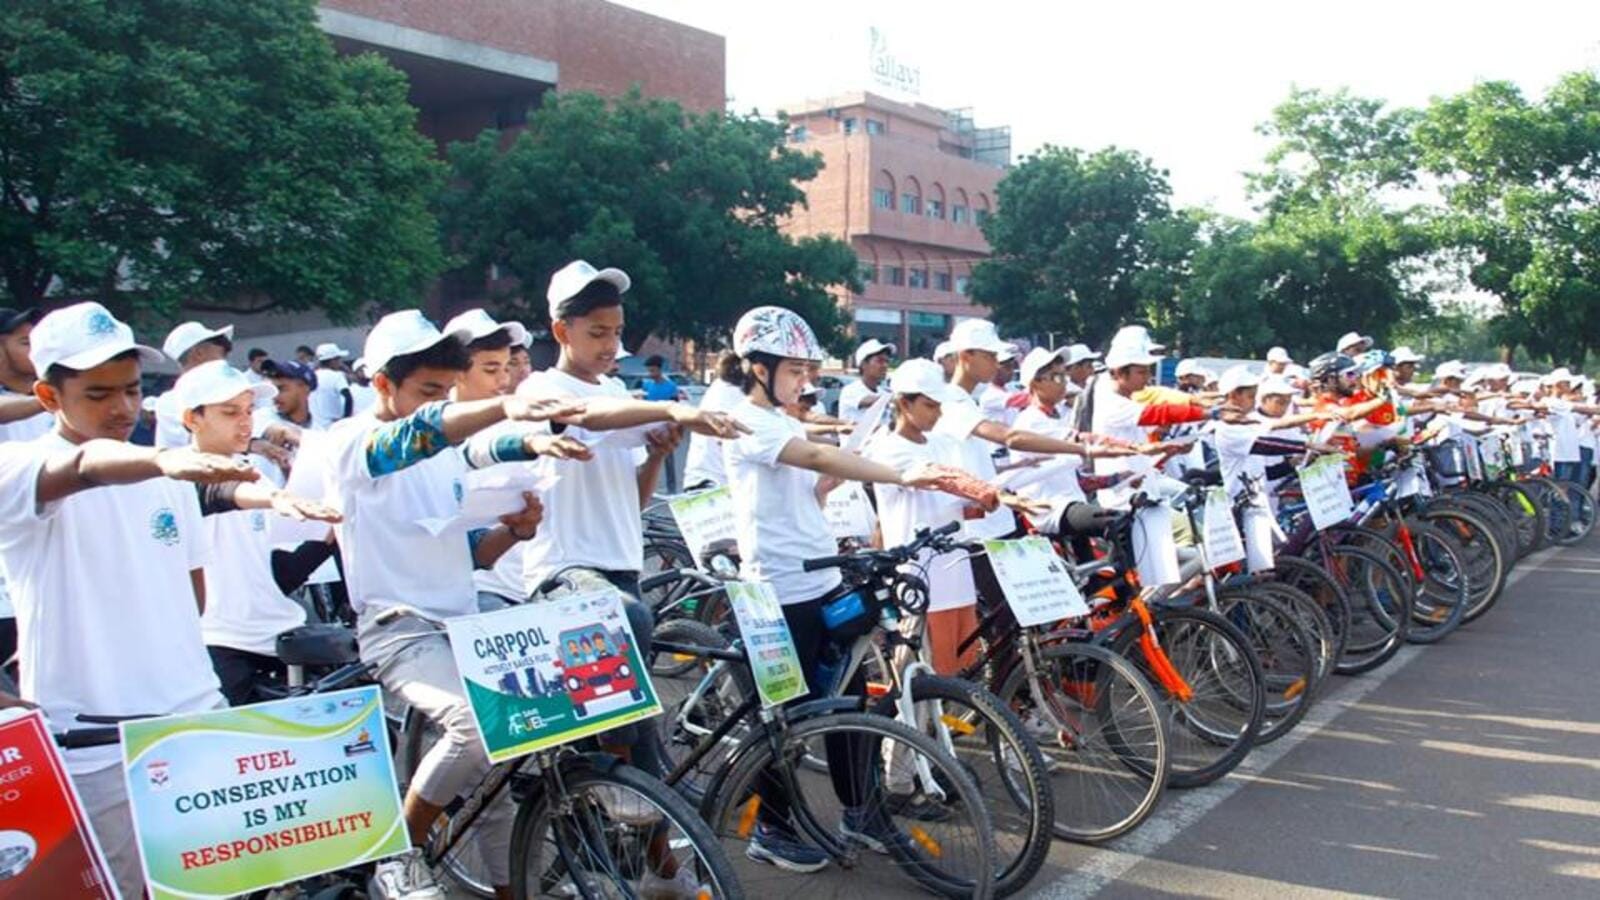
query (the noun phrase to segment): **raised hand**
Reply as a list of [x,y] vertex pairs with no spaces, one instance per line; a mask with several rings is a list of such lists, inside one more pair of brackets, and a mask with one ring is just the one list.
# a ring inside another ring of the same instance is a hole
[[190,448],[174,448],[160,451],[155,457],[156,467],[168,478],[202,484],[213,484],[231,482],[252,482],[260,479],[260,473],[247,461],[221,455],[200,452]]
[[524,446],[530,454],[562,460],[587,461],[593,458],[593,454],[589,447],[576,439],[565,435],[556,435],[539,432],[524,435]]
[[523,495],[525,507],[520,511],[501,516],[499,521],[511,531],[513,537],[520,541],[529,540],[535,535],[543,517],[543,504],[535,494],[525,491]]
[[702,410],[685,404],[675,403],[671,405],[672,422],[696,433],[723,439],[734,439],[743,434],[749,434],[750,430],[725,413]]
[[300,521],[317,521],[337,524],[342,522],[342,513],[337,509],[317,501],[299,497],[279,490],[272,495],[271,508],[275,513]]
[[1046,502],[1032,499],[1007,491],[1001,491],[999,495],[1000,503],[1019,512],[1030,515],[1042,515],[1048,513],[1051,509],[1051,505]]
[[684,427],[677,425],[669,425],[664,427],[647,432],[645,436],[648,454],[653,458],[663,458],[669,456],[681,442],[684,434]]

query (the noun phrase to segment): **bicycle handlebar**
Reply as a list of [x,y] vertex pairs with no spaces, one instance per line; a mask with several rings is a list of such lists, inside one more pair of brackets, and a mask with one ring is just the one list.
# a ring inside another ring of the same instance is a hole
[[937,528],[920,530],[915,540],[898,547],[881,550],[867,550],[856,553],[833,555],[802,561],[802,570],[808,572],[831,568],[839,568],[863,561],[872,561],[898,564],[910,560],[927,547],[947,542],[939,540],[958,531],[961,527],[960,522],[953,521]]

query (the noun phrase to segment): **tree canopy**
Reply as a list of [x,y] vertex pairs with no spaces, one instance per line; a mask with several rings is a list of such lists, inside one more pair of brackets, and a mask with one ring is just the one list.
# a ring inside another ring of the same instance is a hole
[[839,341],[843,323],[830,288],[859,287],[857,257],[847,244],[833,238],[790,238],[778,226],[805,197],[800,185],[820,171],[820,158],[788,147],[783,124],[753,116],[689,113],[673,102],[630,95],[611,102],[582,92],[550,96],[509,144],[495,131],[451,148],[452,179],[439,204],[450,245],[474,272],[494,267],[511,284],[496,299],[501,312],[532,322],[547,321],[545,292],[550,274],[575,257],[624,269],[631,275],[626,337],[630,344],[649,334],[719,343],[745,309],[762,304],[786,305],[803,314],[826,340]]
[[0,288],[10,303],[34,306],[50,295],[93,294],[126,315],[161,318],[174,312],[180,300],[194,308],[238,311],[320,308],[336,320],[348,320],[363,303],[413,301],[444,264],[429,203],[443,172],[428,141],[417,133],[404,78],[376,56],[341,58],[315,26],[313,0],[149,0],[134,4],[97,0],[11,0],[0,9]]

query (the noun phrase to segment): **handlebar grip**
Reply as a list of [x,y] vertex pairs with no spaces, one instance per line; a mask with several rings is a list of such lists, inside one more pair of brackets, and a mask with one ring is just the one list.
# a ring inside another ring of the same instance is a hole
[[960,530],[962,522],[957,521],[951,521],[940,527],[931,531],[929,536],[944,536],[952,534]]
[[845,555],[835,555],[802,561],[802,570],[808,572],[832,568],[839,568],[852,558]]
[[109,727],[74,729],[54,735],[55,742],[61,747],[67,749],[76,749],[117,744],[120,740],[119,728]]

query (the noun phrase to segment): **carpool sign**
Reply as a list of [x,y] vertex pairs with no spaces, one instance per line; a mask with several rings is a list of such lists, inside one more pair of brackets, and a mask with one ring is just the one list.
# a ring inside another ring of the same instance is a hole
[[378,688],[373,686],[203,713],[121,723],[124,770],[146,879],[153,898],[231,897],[399,853],[409,848]]
[[545,602],[522,604],[495,612],[452,619],[447,623],[453,652],[488,756],[496,763],[608,730],[662,712],[635,644],[618,591],[601,591]]

